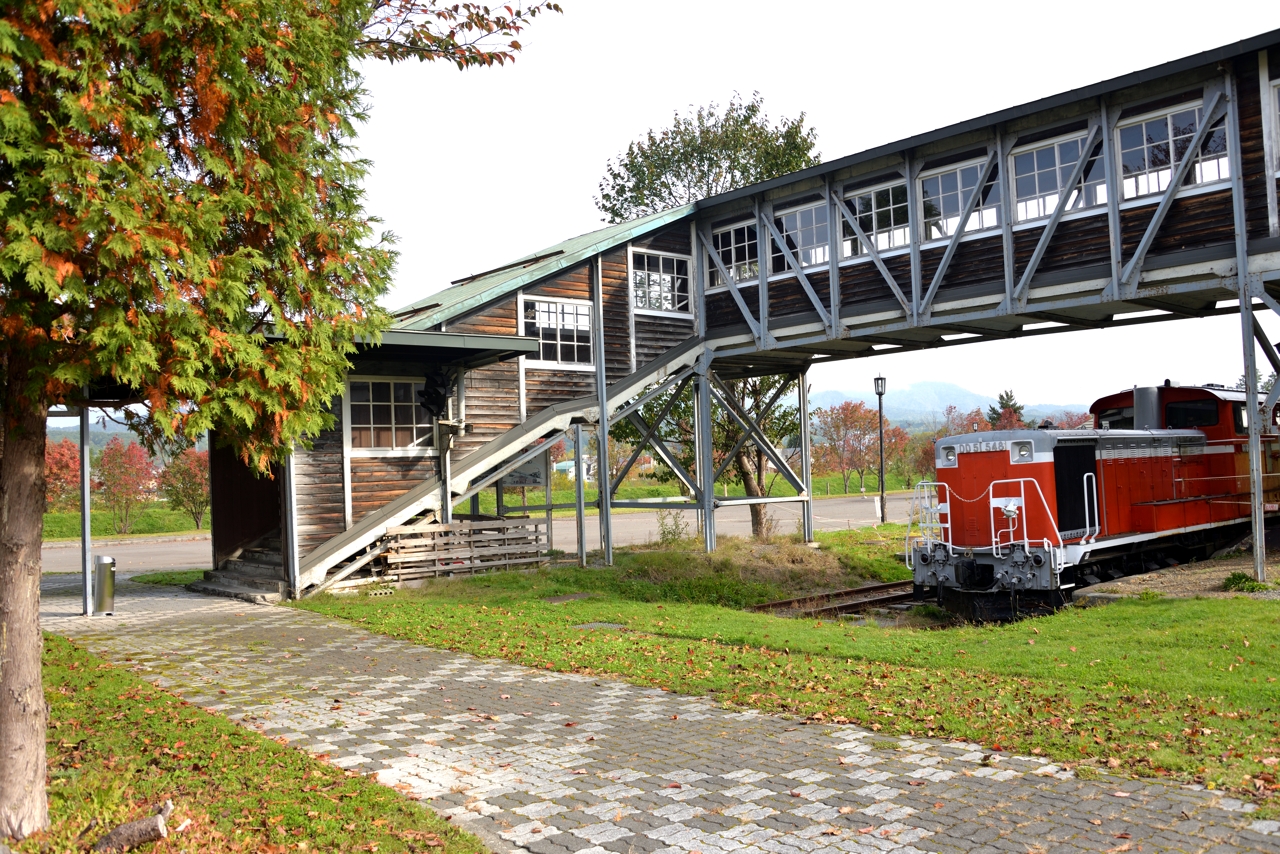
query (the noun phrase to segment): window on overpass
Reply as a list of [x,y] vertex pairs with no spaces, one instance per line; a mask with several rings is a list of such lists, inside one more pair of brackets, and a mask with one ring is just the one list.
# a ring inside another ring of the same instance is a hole
[[[736,284],[758,279],[759,272],[757,235],[754,223],[748,224],[744,223],[713,232],[712,239],[713,249]],[[717,268],[713,264],[710,277],[710,287],[727,287],[728,283],[723,280]]]
[[[1013,161],[1017,220],[1026,221],[1050,216],[1058,204],[1062,193],[1078,162],[1086,137],[1082,135],[1034,148],[1014,152]],[[1105,170],[1101,155],[1101,141],[1091,153],[1080,182],[1072,191],[1066,207],[1070,210],[1105,204],[1107,200]]]
[[[985,162],[976,162],[923,177],[920,182],[923,209],[924,241],[950,237],[958,231],[973,231],[1000,226],[1000,190],[997,181],[998,167],[993,170],[987,183],[981,189],[977,186]],[[979,193],[979,200],[967,222],[962,225],[960,221],[962,211],[975,192]]]
[[[907,201],[907,189],[904,181],[886,186],[852,194],[848,198],[851,211],[858,219],[858,224],[880,252],[910,245],[909,207]],[[843,241],[842,248],[845,256],[850,257],[865,254],[865,249],[849,224],[845,222],[843,226]]]
[[[1202,107],[1196,106],[1144,118],[1119,128],[1123,198],[1132,198],[1165,191],[1172,179],[1173,170],[1185,158],[1202,119]],[[1196,159],[1187,178],[1188,185],[1216,182],[1230,178],[1224,118],[1209,131],[1199,152],[1192,154]]]
[[[823,202],[781,212],[775,214],[775,226],[784,238],[788,247],[802,268],[827,263],[829,258],[829,224],[827,203]],[[783,252],[775,245],[772,252],[771,269],[775,274],[785,272],[791,268]]]

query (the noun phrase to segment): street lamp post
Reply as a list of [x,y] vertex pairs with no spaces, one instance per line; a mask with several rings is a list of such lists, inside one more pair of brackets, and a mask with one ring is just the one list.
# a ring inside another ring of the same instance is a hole
[[874,387],[878,400],[879,422],[879,476],[880,498],[880,522],[885,524],[886,518],[885,495],[885,477],[884,458],[883,399],[886,389],[886,379],[882,376],[877,376],[874,380]]

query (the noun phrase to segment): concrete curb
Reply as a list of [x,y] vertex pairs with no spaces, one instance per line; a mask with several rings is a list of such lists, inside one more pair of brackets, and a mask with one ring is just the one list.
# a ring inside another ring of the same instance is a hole
[[1124,595],[1099,592],[1091,592],[1088,588],[1076,591],[1072,594],[1072,600],[1075,605],[1082,607],[1087,607],[1105,605],[1123,599],[1132,598]]

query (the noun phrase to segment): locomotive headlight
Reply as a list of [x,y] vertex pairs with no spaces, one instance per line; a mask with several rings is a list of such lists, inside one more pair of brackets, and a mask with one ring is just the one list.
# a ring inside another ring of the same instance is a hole
[[1023,463],[1030,462],[1034,459],[1032,442],[1013,442],[1010,447],[1011,457],[1012,463]]
[[1018,454],[1020,458],[1025,458],[1029,456],[1030,452],[1028,446],[1022,445],[1024,446],[1019,447]]
[[956,457],[955,450],[948,448],[945,452],[945,459],[949,462],[955,462]]

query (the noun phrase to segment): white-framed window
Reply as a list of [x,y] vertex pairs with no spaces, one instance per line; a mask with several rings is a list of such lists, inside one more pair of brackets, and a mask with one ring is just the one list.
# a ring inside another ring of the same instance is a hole
[[366,452],[426,452],[433,444],[434,432],[430,417],[420,406],[418,394],[424,387],[422,379],[371,377],[350,377],[347,383],[346,408],[349,443],[353,453]]
[[[1019,222],[1051,216],[1079,159],[1088,136],[1080,135],[1015,151],[1012,156],[1012,162],[1016,203],[1015,217]],[[1066,209],[1073,210],[1107,204],[1107,190],[1100,140],[1090,154],[1078,185],[1071,190]]]
[[[726,227],[712,233],[712,248],[735,283],[752,282],[758,280],[759,272],[757,232],[755,222]],[[718,269],[713,263],[710,270],[710,288],[727,287],[728,283],[723,281]]]
[[[1188,153],[1188,148],[1201,123],[1203,108],[1198,105],[1190,105],[1140,118],[1118,128],[1121,165],[1122,195],[1126,199],[1162,192],[1168,188],[1174,169]],[[1196,159],[1187,177],[1187,185],[1216,182],[1230,178],[1225,123],[1225,118],[1214,125],[1205,138],[1200,151],[1193,154]]]
[[[821,202],[775,213],[775,226],[781,234],[790,250],[802,268],[829,263],[829,224],[828,209],[825,202]],[[783,273],[790,270],[790,265],[780,247],[772,243],[771,268],[772,273]]]
[[632,299],[634,308],[638,311],[674,312],[687,314],[691,312],[690,293],[690,263],[687,257],[635,250],[631,256]]
[[592,342],[592,304],[588,301],[540,298],[522,296],[523,335],[540,340],[540,349],[537,357],[526,357],[526,365],[577,368],[589,368],[593,365]]
[[[908,246],[910,242],[910,229],[907,187],[904,181],[880,187],[852,192],[846,196],[852,213],[858,218],[859,225],[880,252]],[[842,250],[846,258],[865,254],[865,249],[848,222],[843,222]]]
[[[924,176],[920,180],[923,230],[923,240],[928,241],[950,237],[960,230],[969,232],[1000,226],[1000,190],[997,178],[998,167],[993,170],[986,184],[979,189],[978,184],[985,162],[980,161]],[[979,192],[979,200],[968,220],[962,227],[960,220],[962,211],[975,192]]]

